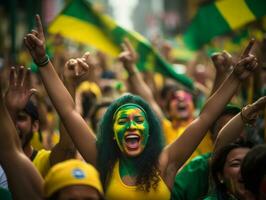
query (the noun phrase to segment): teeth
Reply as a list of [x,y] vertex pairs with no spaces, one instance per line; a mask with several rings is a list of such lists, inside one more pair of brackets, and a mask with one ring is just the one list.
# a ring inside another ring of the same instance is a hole
[[125,137],[127,138],[125,139],[138,139],[140,137],[136,135],[129,135]]

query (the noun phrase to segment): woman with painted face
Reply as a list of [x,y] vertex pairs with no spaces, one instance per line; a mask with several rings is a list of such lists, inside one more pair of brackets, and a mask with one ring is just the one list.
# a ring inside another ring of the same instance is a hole
[[[240,60],[235,66],[234,70],[213,96],[209,98],[199,117],[192,122],[185,130],[181,137],[168,146],[164,147],[162,140],[162,132],[158,118],[156,116],[145,101],[138,97],[131,95],[123,96],[112,103],[106,112],[102,121],[99,127],[99,132],[96,139],[92,131],[76,110],[74,102],[57,75],[52,64],[45,52],[45,40],[39,15],[36,17],[37,29],[26,35],[24,41],[33,58],[34,62],[39,66],[40,75],[48,93],[68,132],[79,151],[86,161],[97,167],[100,173],[101,179],[107,199],[170,199],[170,192],[172,188],[175,175],[179,169],[189,157],[198,145],[213,122],[219,115],[238,87],[244,79],[248,77],[258,64],[255,57],[249,54],[254,42],[253,40],[244,52]],[[77,73],[85,73],[88,68],[84,66]]]
[[[139,97],[128,94],[116,100],[107,110],[100,124],[99,123],[100,131],[98,137],[98,165],[102,181],[105,186],[107,199],[123,199],[126,197],[130,199],[170,199],[170,191],[160,175],[158,167],[158,161],[164,145],[159,121],[147,103]],[[107,135],[106,130],[111,130]]]

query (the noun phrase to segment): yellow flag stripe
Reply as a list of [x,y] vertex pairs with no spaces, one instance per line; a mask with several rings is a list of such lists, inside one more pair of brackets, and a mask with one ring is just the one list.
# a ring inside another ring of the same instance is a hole
[[64,15],[61,15],[57,17],[57,18],[50,26],[48,31],[53,34],[58,33],[62,34],[62,35],[71,39],[74,41],[86,44],[87,45],[92,46],[102,51],[111,56],[116,57],[117,57],[120,51],[119,47],[116,45],[97,27],[92,24],[88,23],[85,22],[73,17]]
[[232,29],[236,29],[244,25],[249,22],[254,21],[256,18],[247,5],[244,0],[221,0],[223,1],[219,1],[215,2],[216,7]]

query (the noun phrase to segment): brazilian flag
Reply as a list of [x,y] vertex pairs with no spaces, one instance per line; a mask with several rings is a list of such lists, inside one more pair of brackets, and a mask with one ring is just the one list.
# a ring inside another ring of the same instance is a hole
[[266,0],[218,0],[211,3],[200,7],[187,30],[184,35],[184,41],[187,46],[192,50],[196,50],[200,48],[209,41],[216,36],[224,34],[229,33],[240,28],[249,23],[255,21],[260,18],[266,15]]
[[114,57],[118,56],[121,51],[120,46],[124,39],[124,38],[128,38],[139,55],[137,66],[141,71],[154,71],[162,74],[163,75],[174,79],[189,89],[193,90],[194,85],[192,80],[183,74],[179,74],[174,70],[173,66],[165,61],[154,49],[148,41],[141,35],[136,32],[129,31],[115,23],[115,21],[108,16],[94,9],[91,3],[85,0],[72,0],[54,20],[50,25],[48,29],[49,32],[54,34],[59,33],[65,37],[77,42],[92,46]]

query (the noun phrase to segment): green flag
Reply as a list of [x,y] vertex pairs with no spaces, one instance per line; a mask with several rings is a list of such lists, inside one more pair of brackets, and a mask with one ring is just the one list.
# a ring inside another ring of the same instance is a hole
[[114,57],[118,55],[121,50],[120,45],[126,36],[128,38],[139,55],[139,59],[137,65],[141,71],[155,71],[172,78],[190,89],[194,89],[193,81],[185,75],[176,72],[171,64],[167,63],[152,47],[150,43],[141,35],[136,32],[129,31],[115,23],[115,21],[108,16],[95,10],[90,2],[85,0],[72,0],[55,19],[50,25],[48,31],[51,33],[59,33],[65,37],[94,47]]
[[266,0],[219,0],[221,1],[216,1],[207,5],[200,7],[191,24],[188,28],[184,35],[184,41],[188,47],[194,50],[198,49],[208,42],[216,36],[224,34],[230,32],[239,28],[266,15]]

